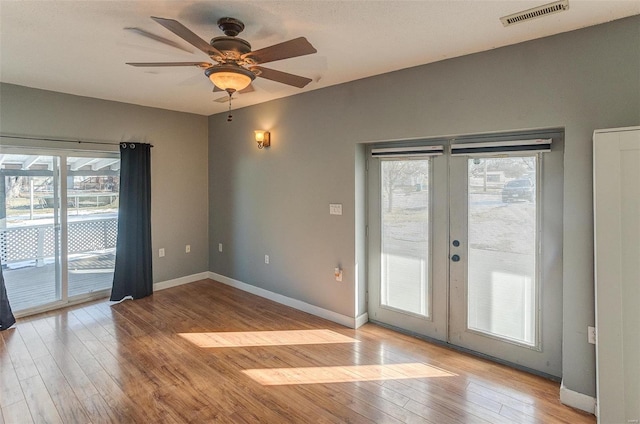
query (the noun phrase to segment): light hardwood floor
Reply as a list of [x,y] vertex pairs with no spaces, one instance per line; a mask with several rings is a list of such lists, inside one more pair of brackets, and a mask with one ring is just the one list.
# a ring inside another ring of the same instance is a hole
[[113,305],[105,300],[21,319],[16,328],[0,333],[0,423],[211,423],[388,423],[595,423],[595,417],[559,404],[559,384],[532,375],[368,324],[355,331],[209,280],[205,280],[157,292],[152,297]]

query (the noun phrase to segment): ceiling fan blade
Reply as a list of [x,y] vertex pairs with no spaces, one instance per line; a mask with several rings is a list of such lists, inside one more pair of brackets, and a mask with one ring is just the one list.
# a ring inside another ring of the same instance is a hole
[[217,56],[222,58],[226,57],[223,53],[216,49],[186,27],[176,20],[156,17],[151,16],[152,19],[186,41],[211,57]]
[[150,39],[154,40],[189,53],[193,53],[193,51],[184,47],[177,43],[173,41],[157,35],[137,27],[125,27],[124,29],[143,36]]
[[161,67],[182,66],[195,66],[201,68],[207,68],[213,66],[211,63],[205,62],[153,62],[149,63],[125,63],[128,65],[138,67]]
[[241,58],[251,58],[258,64],[306,55],[316,53],[317,51],[304,36],[298,38],[244,54]]
[[284,72],[262,67],[258,66],[253,66],[250,70],[258,70],[257,76],[274,81],[293,86],[300,88],[305,87],[308,83],[312,81],[310,78],[308,78]]

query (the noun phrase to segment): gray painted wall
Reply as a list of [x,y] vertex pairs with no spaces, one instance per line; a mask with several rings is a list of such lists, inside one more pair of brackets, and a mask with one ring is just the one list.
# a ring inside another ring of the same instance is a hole
[[[152,243],[154,248],[153,271],[154,282],[159,282],[207,271],[209,250],[208,232],[207,117],[69,95],[5,84],[0,86],[0,131],[4,134],[110,141],[135,140],[149,142],[155,146],[152,151]],[[48,147],[79,148],[77,144],[30,143]],[[105,146],[83,144],[82,148],[108,150]],[[165,248],[166,256],[160,259],[156,253],[161,246]],[[0,144],[5,145],[16,144],[11,140],[2,138]],[[185,254],[185,244],[191,244],[191,253]]]
[[[355,226],[361,221],[361,181],[357,178],[359,143],[378,141],[539,128],[563,127],[565,131],[564,184],[563,306],[563,377],[566,388],[588,395],[595,396],[595,347],[587,343],[587,326],[594,325],[592,177],[592,131],[597,128],[640,125],[640,17],[635,17],[539,40],[369,78],[234,111],[233,123],[226,122],[226,113],[209,117],[210,271],[352,317],[362,312],[363,302],[356,303],[355,267],[361,257],[362,229]],[[266,129],[272,131],[272,148],[258,151],[253,138],[253,129]],[[329,203],[343,203],[343,216],[329,216]],[[333,268],[340,263],[345,270],[343,283],[333,281]],[[269,266],[264,264],[265,253],[272,257]],[[223,253],[218,252],[218,243],[224,243]]]

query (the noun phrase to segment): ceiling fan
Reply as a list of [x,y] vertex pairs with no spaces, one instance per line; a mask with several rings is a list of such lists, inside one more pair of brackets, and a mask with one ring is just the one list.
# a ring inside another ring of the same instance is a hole
[[245,92],[254,91],[251,82],[257,77],[259,77],[300,88],[305,87],[312,79],[264,67],[258,65],[269,62],[316,53],[317,51],[304,37],[300,37],[254,51],[252,51],[250,43],[236,36],[245,29],[244,23],[235,18],[225,17],[218,20],[217,25],[226,35],[215,37],[208,43],[176,20],[156,17],[150,17],[155,21],[208,55],[215,63],[205,62],[159,62],[151,63],[131,62],[126,64],[139,67],[195,66],[204,70],[204,74],[210,79],[215,86],[214,91],[226,91],[229,97],[229,103],[235,92]]

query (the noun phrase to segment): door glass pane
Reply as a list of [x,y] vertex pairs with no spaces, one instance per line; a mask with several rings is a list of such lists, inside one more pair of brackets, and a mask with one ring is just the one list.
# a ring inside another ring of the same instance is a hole
[[120,158],[68,157],[67,166],[68,265],[68,289],[70,297],[111,288],[114,268],[117,227],[119,176]]
[[410,159],[408,160],[381,160],[381,171],[382,175],[381,194],[382,203],[381,208],[381,290],[380,297],[382,305],[424,316],[429,316],[428,304],[429,280],[429,239],[430,235],[429,214],[429,204],[429,159]]
[[468,266],[467,279],[468,283],[467,326],[471,329],[528,345],[536,345],[536,311],[537,307],[536,268],[537,235],[536,156],[527,157],[473,158],[468,160]]
[[4,154],[0,157],[0,252],[8,296],[13,310],[18,311],[47,304],[61,299],[59,216],[60,195],[59,191],[58,170],[59,162],[58,157],[31,155]]

